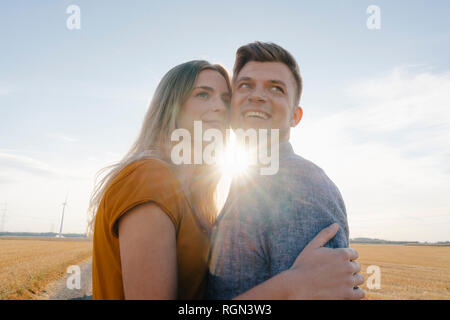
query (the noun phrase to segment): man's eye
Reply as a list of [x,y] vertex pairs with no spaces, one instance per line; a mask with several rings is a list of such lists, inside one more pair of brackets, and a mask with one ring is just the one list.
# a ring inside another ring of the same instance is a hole
[[274,91],[276,91],[284,93],[284,91],[281,87],[277,86],[273,86],[271,89]]
[[210,95],[206,92],[200,92],[195,96],[197,97],[204,98],[208,98],[209,96]]
[[239,88],[250,88],[250,85],[247,83],[243,83],[239,85]]

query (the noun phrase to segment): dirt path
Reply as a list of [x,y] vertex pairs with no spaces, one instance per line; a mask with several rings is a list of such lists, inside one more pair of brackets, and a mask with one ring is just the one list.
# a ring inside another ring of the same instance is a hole
[[46,287],[45,292],[38,299],[51,300],[88,300],[92,299],[92,258],[79,263],[78,265],[80,268],[81,273],[80,282],[80,289],[69,289],[67,286],[67,280],[70,274],[66,274],[64,277],[50,284]]

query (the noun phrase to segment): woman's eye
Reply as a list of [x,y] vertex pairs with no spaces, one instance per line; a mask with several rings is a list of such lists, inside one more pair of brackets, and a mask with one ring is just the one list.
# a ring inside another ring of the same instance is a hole
[[195,96],[197,97],[204,98],[208,98],[209,96],[210,95],[206,92],[200,92]]
[[239,88],[250,88],[250,85],[247,83],[243,83],[239,85]]

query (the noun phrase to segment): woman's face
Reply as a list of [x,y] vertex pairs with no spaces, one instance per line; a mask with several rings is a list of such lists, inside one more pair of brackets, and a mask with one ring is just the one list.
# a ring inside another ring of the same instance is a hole
[[226,80],[218,71],[207,69],[200,72],[196,80],[192,91],[188,99],[181,107],[180,113],[177,120],[177,127],[187,129],[194,138],[194,121],[202,121],[203,132],[210,128],[215,128],[224,132],[228,125],[228,118],[229,106],[231,98],[231,93],[228,88]]

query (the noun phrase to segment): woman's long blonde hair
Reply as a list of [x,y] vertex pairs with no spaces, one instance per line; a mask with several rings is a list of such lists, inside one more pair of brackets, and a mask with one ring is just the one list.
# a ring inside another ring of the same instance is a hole
[[[195,82],[200,72],[207,69],[214,70],[220,73],[226,81],[231,93],[231,82],[227,71],[221,66],[202,60],[194,60],[176,66],[164,75],[155,92],[147,112],[140,132],[137,139],[122,160],[101,170],[98,175],[107,172],[95,185],[90,201],[88,212],[88,235],[93,233],[96,214],[102,199],[109,184],[124,167],[133,162],[147,158],[156,158],[162,160],[171,165],[170,154],[174,142],[170,140],[173,130],[177,129],[176,123],[181,107],[191,94]],[[215,194],[220,176],[216,166],[206,165],[200,165],[195,167],[195,172],[191,190],[186,196],[202,226],[206,228],[215,220],[217,213]]]

